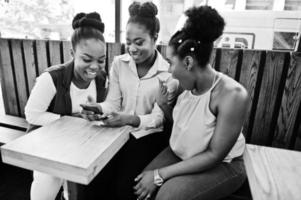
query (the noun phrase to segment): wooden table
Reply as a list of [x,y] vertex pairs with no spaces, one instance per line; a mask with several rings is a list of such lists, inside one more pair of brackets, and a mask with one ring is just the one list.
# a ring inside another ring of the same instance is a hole
[[301,152],[287,150],[269,147],[253,145],[248,144],[244,155],[244,159],[248,178],[253,200],[301,200]]
[[65,116],[60,119],[50,124],[38,129],[7,144],[1,147],[1,150],[3,162],[32,170],[37,170],[43,172],[74,182],[84,184],[89,184],[98,173],[124,144],[128,139],[131,128],[129,126],[118,128],[106,128],[94,125],[93,123],[79,118]]

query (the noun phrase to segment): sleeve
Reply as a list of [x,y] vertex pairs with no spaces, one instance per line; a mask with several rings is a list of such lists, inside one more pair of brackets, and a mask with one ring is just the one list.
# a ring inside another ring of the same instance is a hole
[[42,73],[37,79],[35,84],[32,90],[29,98],[25,107],[25,112],[26,120],[31,124],[43,126],[60,118],[60,115],[49,112],[47,112],[47,110],[50,104],[56,93],[56,89],[50,74],[47,72]]
[[[142,129],[150,129],[157,128],[163,125],[164,121],[164,113],[157,103],[156,104],[155,102],[154,107],[151,113],[146,115],[139,115],[140,120],[140,124],[139,128]],[[177,98],[177,93],[179,85],[179,84],[178,80],[172,78],[171,74],[169,72],[165,80],[167,86],[168,94],[168,104],[173,104],[173,106]]]
[[100,103],[103,113],[117,112],[120,111],[121,107],[122,94],[121,92],[119,78],[118,62],[115,58],[114,60],[110,71],[109,78],[109,87],[107,96],[105,101],[101,103]]
[[159,107],[157,103],[155,103],[151,113],[150,114],[142,115],[138,115],[138,116],[140,119],[140,124],[138,128],[139,129],[154,129],[158,128],[162,126],[164,121],[164,114],[160,107]]

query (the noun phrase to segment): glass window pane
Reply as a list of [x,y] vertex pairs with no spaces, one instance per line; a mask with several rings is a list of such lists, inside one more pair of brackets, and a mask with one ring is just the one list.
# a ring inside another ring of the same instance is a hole
[[246,3],[246,10],[272,10],[273,6],[273,0],[247,0]]
[[297,41],[298,35],[298,33],[288,32],[276,32],[274,33],[273,48],[275,50],[294,50]]
[[284,10],[301,10],[301,1],[299,0],[285,0],[285,5]]

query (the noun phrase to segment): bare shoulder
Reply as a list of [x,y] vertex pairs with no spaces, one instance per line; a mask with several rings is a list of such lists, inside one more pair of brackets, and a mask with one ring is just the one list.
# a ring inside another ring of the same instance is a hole
[[234,108],[242,107],[242,109],[248,105],[249,99],[249,95],[247,91],[244,87],[244,86],[239,83],[233,79],[227,76],[222,76],[220,81],[216,89],[216,98],[215,96],[216,102],[216,106],[221,107],[236,107]]

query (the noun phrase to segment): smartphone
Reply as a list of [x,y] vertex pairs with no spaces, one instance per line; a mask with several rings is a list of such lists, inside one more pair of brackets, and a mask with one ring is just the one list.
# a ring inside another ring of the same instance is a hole
[[100,120],[104,120],[108,119],[108,116],[106,115],[104,115],[97,118]]

